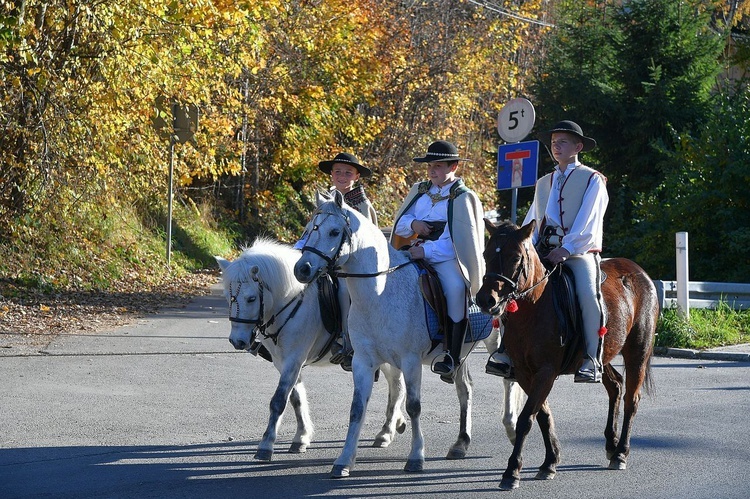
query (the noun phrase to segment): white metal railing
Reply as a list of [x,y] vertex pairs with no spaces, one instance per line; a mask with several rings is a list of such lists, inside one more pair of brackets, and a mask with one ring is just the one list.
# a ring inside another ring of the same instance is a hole
[[[750,310],[750,284],[742,283],[726,283],[691,281],[688,284],[689,308],[716,308],[720,302],[724,302],[731,308],[735,310]],[[660,305],[662,310],[673,307],[678,306],[677,293],[677,281],[670,281],[654,280]]]

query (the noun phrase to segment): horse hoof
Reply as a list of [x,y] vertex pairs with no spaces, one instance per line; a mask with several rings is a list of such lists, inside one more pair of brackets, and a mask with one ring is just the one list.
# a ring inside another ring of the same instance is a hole
[[536,480],[551,480],[555,478],[556,474],[556,472],[548,470],[539,470],[536,476],[535,477]]
[[514,478],[503,478],[499,486],[501,490],[513,490],[518,488],[520,484],[520,479]]
[[349,477],[350,473],[349,467],[345,465],[334,465],[332,469],[331,476],[333,478],[344,478]]
[[272,459],[273,454],[273,450],[263,449],[257,449],[255,456],[254,454],[254,459],[260,461],[271,461]]
[[406,423],[405,421],[401,421],[401,423],[396,426],[396,429],[397,433],[402,434],[405,432],[406,428]]
[[414,460],[407,460],[404,470],[407,472],[423,472],[424,462],[425,461],[418,459]]
[[614,470],[626,470],[627,465],[625,461],[616,458],[612,458],[614,459],[611,459],[609,465],[609,469]]
[[448,460],[453,460],[464,459],[466,456],[466,450],[461,448],[457,448],[453,447],[455,448],[451,448],[446,456],[447,461]]
[[372,447],[377,448],[387,448],[393,440],[389,437],[388,438],[384,436],[380,436],[375,438],[373,442]]
[[307,449],[308,445],[306,444],[294,442],[295,443],[292,443],[289,449],[289,453],[298,454],[305,453]]

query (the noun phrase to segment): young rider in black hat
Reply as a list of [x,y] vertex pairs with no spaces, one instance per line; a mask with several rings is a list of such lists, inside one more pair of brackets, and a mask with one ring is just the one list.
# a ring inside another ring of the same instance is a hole
[[484,271],[484,234],[482,205],[477,195],[464,184],[462,179],[456,176],[459,161],[463,161],[452,143],[444,141],[437,141],[430,144],[424,157],[414,158],[415,162],[426,163],[429,180],[414,184],[396,215],[391,244],[400,249],[403,238],[416,240],[408,249],[411,259],[424,259],[434,268],[440,279],[447,304],[448,325],[445,332],[448,351],[442,360],[434,364],[433,371],[441,375],[442,380],[451,383],[459,365],[461,351],[468,325],[468,301],[479,289]]
[[[364,188],[358,180],[372,175],[372,171],[360,163],[356,156],[342,151],[331,160],[321,161],[318,166],[321,171],[331,176],[332,184],[331,191],[337,190],[343,194],[346,203],[361,213],[377,226],[377,214],[372,204],[365,194]],[[340,364],[344,370],[351,371],[353,352],[348,335],[347,319],[350,301],[345,281],[333,278],[332,286],[336,291],[341,314],[341,334],[337,351],[332,352],[331,362]],[[305,232],[300,240],[295,244],[295,248],[300,249],[305,245],[309,234]],[[318,283],[323,286],[326,283]]]
[[[601,294],[600,253],[602,249],[603,229],[603,219],[609,200],[606,188],[606,178],[599,172],[580,163],[578,153],[596,148],[596,141],[584,135],[580,126],[574,122],[566,120],[558,123],[551,130],[538,134],[557,164],[554,171],[537,180],[534,199],[525,220],[524,225],[536,220],[533,241],[541,256],[554,265],[562,263],[572,269],[575,277],[576,291],[582,313],[586,351],[583,363],[574,378],[575,382],[601,382],[603,337],[606,332],[606,319]],[[487,361],[486,372],[512,379],[512,362],[502,346]]]

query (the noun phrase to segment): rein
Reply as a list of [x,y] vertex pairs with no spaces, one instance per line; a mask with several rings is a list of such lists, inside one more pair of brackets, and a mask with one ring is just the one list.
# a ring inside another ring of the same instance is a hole
[[335,271],[331,274],[337,277],[345,277],[362,278],[375,277],[392,273],[408,265],[414,263],[410,260],[403,263],[393,267],[387,269],[382,271],[371,273],[348,273]]

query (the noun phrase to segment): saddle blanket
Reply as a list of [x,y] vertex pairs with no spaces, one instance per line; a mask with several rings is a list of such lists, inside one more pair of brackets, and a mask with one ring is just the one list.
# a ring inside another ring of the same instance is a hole
[[[473,343],[487,338],[491,334],[493,317],[483,313],[476,304],[472,304],[469,308],[469,329],[467,332],[464,343]],[[438,342],[442,342],[444,335],[439,331],[439,327],[437,315],[425,300],[424,302],[425,312],[429,332],[431,340]]]

